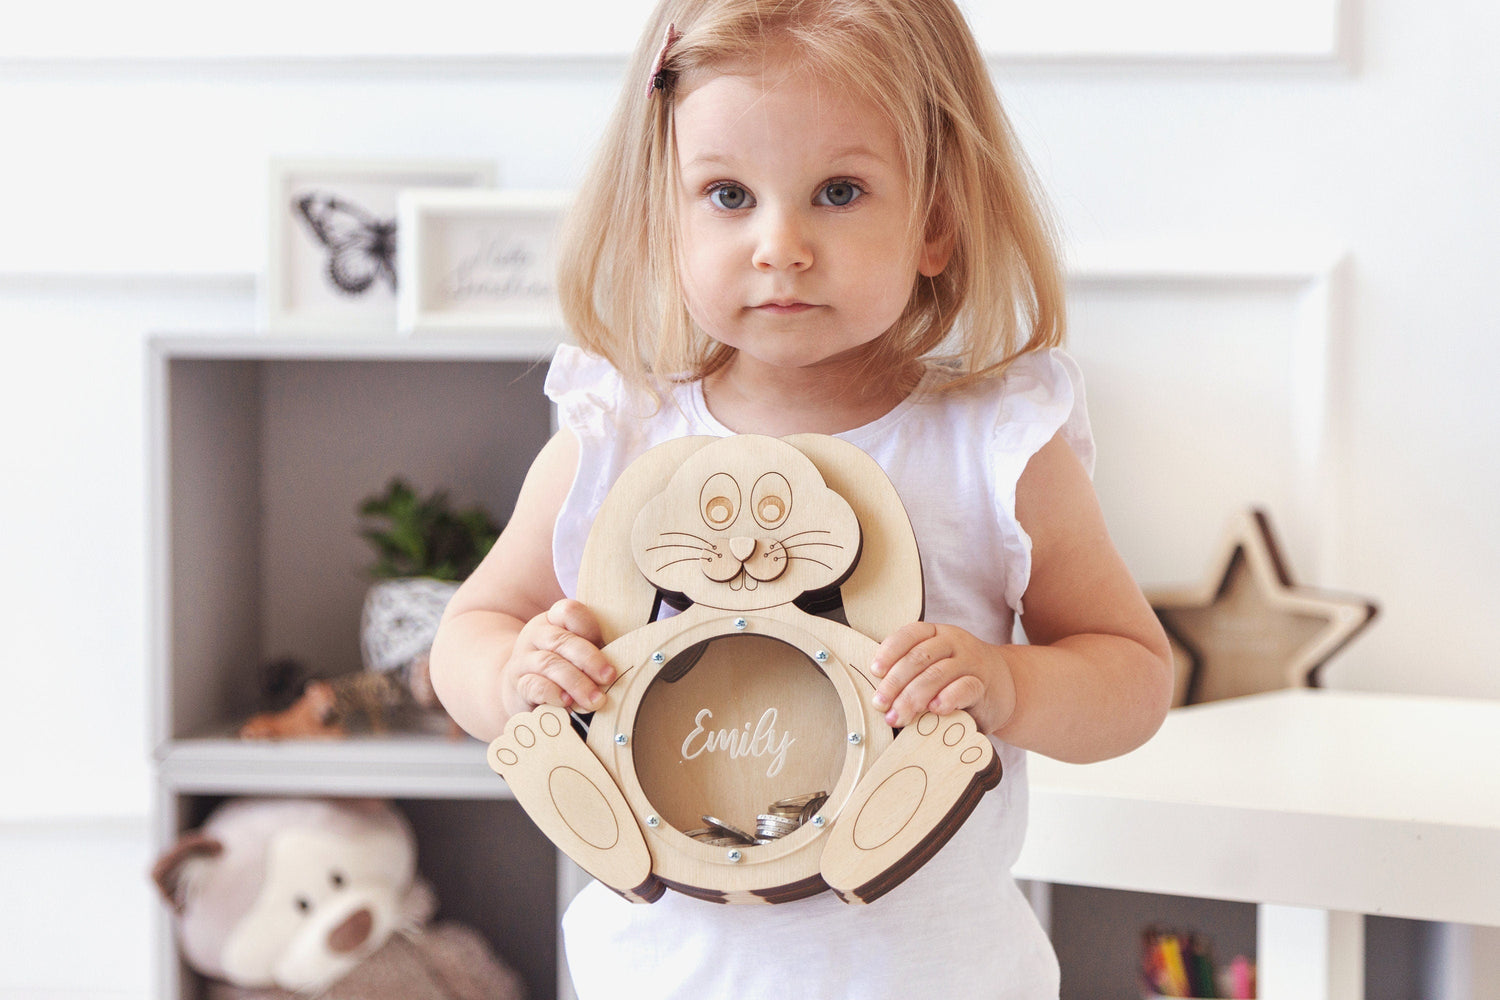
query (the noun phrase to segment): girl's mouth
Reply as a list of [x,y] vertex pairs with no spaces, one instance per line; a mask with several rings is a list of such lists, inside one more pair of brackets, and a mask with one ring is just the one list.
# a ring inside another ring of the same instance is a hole
[[792,300],[782,300],[762,303],[755,308],[759,311],[777,315],[786,315],[800,313],[815,308],[813,304]]

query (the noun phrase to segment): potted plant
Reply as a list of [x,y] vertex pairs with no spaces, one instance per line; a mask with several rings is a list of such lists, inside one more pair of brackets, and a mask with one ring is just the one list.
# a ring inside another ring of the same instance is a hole
[[458,584],[474,570],[497,538],[501,527],[481,506],[454,509],[444,491],[422,496],[401,477],[393,478],[382,493],[365,498],[357,510],[363,521],[360,533],[372,546],[377,557],[369,572],[375,580],[365,597],[361,625],[361,642],[364,664],[369,671],[405,671],[414,691],[425,686],[426,659],[442,613]]

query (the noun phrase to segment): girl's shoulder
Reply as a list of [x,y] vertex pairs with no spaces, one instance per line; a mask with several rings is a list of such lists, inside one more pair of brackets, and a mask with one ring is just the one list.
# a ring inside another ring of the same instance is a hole
[[666,439],[687,434],[713,433],[713,428],[706,426],[691,383],[670,382],[659,385],[642,385],[626,377],[607,359],[571,345],[560,345],[555,352],[544,385],[545,394],[557,407],[558,425],[573,432],[587,449],[591,442],[603,442],[615,450],[642,449]]
[[944,418],[971,431],[993,428],[994,444],[1030,456],[1059,431],[1091,472],[1094,452],[1082,372],[1074,359],[1060,348],[1030,351],[1017,357],[995,375],[965,381],[957,368],[940,363],[931,363],[917,393],[917,401],[942,413]]
[[589,426],[603,418],[644,418],[658,410],[661,403],[673,395],[675,387],[667,386],[654,392],[629,380],[607,359],[567,343],[556,348],[544,384],[544,393],[558,408],[563,424]]
[[553,402],[562,405],[571,398],[586,394],[592,396],[601,404],[618,405],[625,388],[624,380],[616,368],[606,359],[569,344],[563,344],[556,347],[544,384],[544,392]]

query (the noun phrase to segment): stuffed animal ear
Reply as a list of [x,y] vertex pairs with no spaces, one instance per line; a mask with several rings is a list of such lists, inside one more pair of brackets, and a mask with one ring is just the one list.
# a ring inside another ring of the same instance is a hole
[[429,882],[419,876],[414,878],[412,883],[400,900],[400,911],[403,925],[409,927],[423,927],[433,920],[438,908],[438,902],[435,891]]
[[223,852],[224,846],[220,841],[195,830],[186,833],[156,861],[151,870],[151,876],[164,900],[180,915],[184,910],[190,894],[195,872],[201,869],[203,865]]
[[642,508],[664,489],[671,476],[690,455],[719,439],[708,436],[693,436],[674,439],[648,450],[625,469],[610,491],[597,514],[586,543],[579,572],[578,599],[594,611],[603,635],[601,646],[650,622],[657,605],[657,590],[639,571],[632,553],[631,537],[634,521]]
[[861,527],[862,543],[859,563],[840,589],[846,621],[852,628],[879,641],[898,628],[922,617],[924,606],[923,576],[916,541],[906,511],[891,481],[875,460],[856,446],[838,438],[813,434],[798,434],[783,439],[804,453],[815,464],[829,488],[843,497],[853,509]]

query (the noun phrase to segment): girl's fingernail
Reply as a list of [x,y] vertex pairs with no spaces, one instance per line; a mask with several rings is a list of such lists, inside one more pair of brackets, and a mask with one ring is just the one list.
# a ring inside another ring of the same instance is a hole
[[885,719],[886,722],[889,726],[896,727],[899,720],[898,714],[893,710],[886,714]]
[[890,700],[884,693],[876,693],[873,697],[873,704],[879,709],[888,709],[890,706]]

